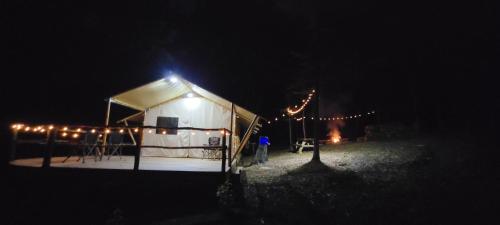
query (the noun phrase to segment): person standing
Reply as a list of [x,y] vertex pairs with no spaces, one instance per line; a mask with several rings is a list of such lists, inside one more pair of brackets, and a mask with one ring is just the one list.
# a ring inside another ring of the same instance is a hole
[[254,162],[258,164],[262,164],[268,161],[268,153],[267,148],[270,144],[269,139],[267,136],[260,136],[259,139],[259,144],[254,158]]

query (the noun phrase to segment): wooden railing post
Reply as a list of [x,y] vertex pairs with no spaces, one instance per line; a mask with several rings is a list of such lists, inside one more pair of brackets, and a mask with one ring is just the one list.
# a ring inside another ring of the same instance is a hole
[[141,155],[141,151],[143,135],[143,129],[140,129],[138,133],[139,133],[138,139],[136,142],[136,146],[137,148],[135,152],[134,159],[134,165],[133,169],[134,171],[138,171],[139,169],[140,159]]
[[222,164],[221,168],[223,175],[226,171],[226,152],[227,148],[226,141],[226,131],[224,128],[223,132],[222,143]]
[[55,140],[57,135],[57,131],[55,130],[49,130],[49,138],[47,142],[46,151],[44,152],[44,156],[42,166],[42,168],[49,168],[51,163],[51,160],[54,148],[55,148]]
[[10,155],[9,161],[11,161],[15,160],[16,156],[17,145],[18,131],[17,129],[13,129],[11,144]]

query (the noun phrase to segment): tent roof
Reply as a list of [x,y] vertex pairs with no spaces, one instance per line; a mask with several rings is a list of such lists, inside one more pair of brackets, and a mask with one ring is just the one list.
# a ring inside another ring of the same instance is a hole
[[[114,96],[110,98],[112,102],[134,109],[141,111],[144,111],[174,99],[191,92],[210,100],[230,110],[232,102],[231,102],[208,91],[182,78],[177,77],[177,81],[173,82],[168,79],[161,79],[139,87],[127,91]],[[234,105],[236,114],[242,119],[250,123],[256,115],[253,113],[235,104]]]

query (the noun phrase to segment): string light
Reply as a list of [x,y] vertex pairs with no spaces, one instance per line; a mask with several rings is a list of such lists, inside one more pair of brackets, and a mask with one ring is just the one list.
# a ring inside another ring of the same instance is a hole
[[[319,117],[319,120],[323,121],[340,120],[347,120],[355,118],[360,118],[364,116],[362,115],[368,115],[366,116],[372,115],[376,112],[373,110],[368,112],[359,114],[355,114],[347,116],[329,117]],[[307,118],[305,117],[300,117],[296,118],[292,118],[295,119],[293,120],[300,121]],[[275,117],[274,121],[279,121],[278,119],[280,118],[276,117]],[[314,120],[314,117],[310,117],[311,120]],[[271,121],[268,121],[268,124],[271,124]],[[308,101],[309,100],[305,100],[306,104]],[[282,114],[282,116],[285,116],[285,114]]]
[[119,133],[123,133],[124,131],[125,130],[121,129],[120,128]]
[[77,132],[81,132],[81,128],[79,128],[78,127]]
[[25,131],[30,131],[31,128],[28,126],[25,128]]
[[96,131],[97,130],[93,129],[92,128],[91,133],[95,133]]
[[286,110],[289,115],[292,116],[304,110],[304,109],[308,104],[312,98],[313,94],[314,94],[315,90],[312,90],[311,93],[308,94],[308,96],[307,100],[302,99],[302,104],[299,108],[298,105],[295,105],[294,110],[289,107]]
[[76,139],[77,138],[79,137],[79,134],[77,133],[75,133],[71,136]]
[[55,126],[51,125],[47,128],[50,130],[54,129],[54,127]]
[[138,133],[139,129],[137,128],[135,128],[134,131],[136,133]]
[[105,133],[110,133],[111,132],[108,128],[107,130],[106,128]]
[[68,134],[65,132],[64,131],[61,135],[63,136],[61,137],[66,137]]
[[166,131],[162,131],[162,134],[165,135],[166,133]]

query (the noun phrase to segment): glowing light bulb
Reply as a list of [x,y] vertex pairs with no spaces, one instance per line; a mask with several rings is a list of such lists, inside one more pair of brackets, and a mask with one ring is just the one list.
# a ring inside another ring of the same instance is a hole
[[162,135],[163,133],[165,136],[166,132],[167,131],[162,131]]
[[51,125],[47,128],[50,130],[54,129],[54,127],[55,126]]
[[125,130],[121,129],[120,128],[119,133],[123,133],[124,131]]
[[136,133],[140,130],[137,128],[135,128],[134,131]]
[[108,128],[107,130],[106,128],[105,133],[110,133],[111,132]]
[[66,137],[68,134],[65,132],[64,131],[61,135],[63,136],[61,137]]
[[63,131],[67,131],[68,129],[68,127],[64,127],[63,130]]
[[30,131],[31,128],[28,126],[25,128],[25,131]]
[[71,136],[76,139],[77,138],[79,137],[79,134],[75,133]]
[[93,129],[92,128],[91,133],[95,133],[96,131],[97,130]]
[[42,128],[40,131],[42,133],[46,131],[46,130]]
[[271,124],[271,121],[268,121],[268,124]]
[[169,78],[170,82],[175,83],[178,81],[178,78],[174,76],[172,76]]
[[149,130],[148,133],[151,134],[152,132],[152,130]]
[[206,132],[206,135],[210,135],[210,132]]
[[77,132],[81,132],[81,128],[79,128],[78,127]]
[[276,116],[275,121],[278,121],[278,118]]

